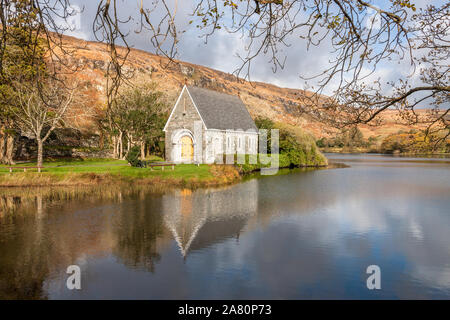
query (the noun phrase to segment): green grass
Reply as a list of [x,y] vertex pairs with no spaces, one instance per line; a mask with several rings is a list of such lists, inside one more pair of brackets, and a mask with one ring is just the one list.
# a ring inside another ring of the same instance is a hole
[[[43,171],[54,171],[52,170],[57,169],[53,167],[63,166],[65,167],[67,166],[76,167],[75,170],[86,171],[81,168],[87,166],[92,168],[95,167],[109,167],[122,165],[125,166],[129,166],[126,160],[109,159],[99,158],[75,159],[77,158],[64,158],[62,159],[48,160],[44,161],[43,166],[44,167]],[[0,171],[4,169],[8,170],[9,167],[33,167],[37,166],[36,162],[27,162],[25,163],[18,163],[12,166],[0,164]],[[159,161],[163,161],[162,157],[154,156],[146,157],[146,161],[155,162]]]
[[[0,186],[54,185],[96,184],[102,182],[108,183],[123,182],[173,184],[181,185],[194,184],[201,184],[208,183],[213,184],[221,179],[220,175],[211,173],[210,165],[180,164],[175,166],[174,170],[170,167],[154,167],[152,171],[150,168],[138,168],[129,166],[126,160],[106,159],[81,159],[77,160],[71,159],[60,159],[53,161],[45,161],[41,173],[37,173],[37,169],[30,168],[25,172],[19,168],[10,173],[8,166],[0,165]],[[36,163],[22,163],[11,167],[31,167],[36,166]],[[154,161],[159,161],[162,159],[153,157],[147,160]]]
[[[128,165],[126,160],[106,159],[87,159],[85,160],[70,160],[46,161],[43,165],[42,173],[52,173],[56,174],[75,173],[85,173],[89,172],[96,173],[107,173],[139,178],[155,176],[192,178],[193,177],[204,179],[211,177],[208,165],[202,165],[198,166],[191,164],[180,164],[175,166],[175,170],[172,170],[171,167],[165,167],[163,171],[161,167],[154,167],[153,171],[148,168],[135,168]],[[17,164],[11,167],[31,167],[36,166],[36,163],[26,163],[22,164]],[[0,165],[0,173],[9,173],[9,166],[4,165]],[[37,169],[28,169],[27,172],[37,171]],[[13,172],[19,172],[23,169],[18,169]]]

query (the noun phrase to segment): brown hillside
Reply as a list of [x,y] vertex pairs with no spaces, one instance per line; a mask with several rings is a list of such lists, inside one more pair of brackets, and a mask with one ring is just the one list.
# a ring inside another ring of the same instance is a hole
[[[202,66],[180,61],[169,63],[168,59],[137,49],[132,49],[128,57],[125,67],[125,71],[134,71],[134,79],[152,80],[158,83],[158,89],[166,93],[171,105],[175,102],[177,96],[186,80],[190,84],[232,94],[239,95],[247,107],[252,117],[265,116],[275,120],[291,124],[297,125],[313,134],[318,138],[328,135],[335,131],[323,124],[313,120],[307,115],[298,113],[299,107],[299,98],[301,90],[278,87],[270,84],[258,82],[238,81],[234,75]],[[71,47],[77,49],[70,58],[70,63],[80,68],[77,74],[90,98],[85,102],[99,105],[104,98],[105,74],[108,58],[105,44],[86,41],[72,37],[64,37],[66,44]],[[396,123],[395,111],[387,111],[384,115],[384,124],[378,127],[364,126],[360,127],[366,137],[377,135],[384,136],[402,129],[407,129],[406,126]],[[81,125],[92,130],[94,127],[85,122]]]

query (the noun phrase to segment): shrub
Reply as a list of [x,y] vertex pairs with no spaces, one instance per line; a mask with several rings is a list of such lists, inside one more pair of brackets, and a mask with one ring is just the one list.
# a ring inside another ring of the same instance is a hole
[[125,158],[131,166],[136,167],[141,167],[142,163],[139,159],[140,152],[140,148],[137,146],[133,146],[128,153]]
[[271,140],[270,129],[279,129],[279,166],[282,167],[307,166],[321,166],[327,164],[327,160],[318,149],[314,137],[310,134],[298,127],[283,123],[277,123],[268,118],[256,117],[255,123],[259,129],[268,129],[268,147],[267,145],[268,152],[270,152]]
[[[250,163],[250,155],[246,154],[247,155],[239,155],[235,154],[234,156],[234,160],[235,166],[239,168],[239,172],[240,171],[244,173],[248,173],[259,170],[265,167],[269,167],[269,164],[265,164],[261,163],[261,161],[260,154],[257,155],[256,163]],[[238,161],[238,157],[240,157],[241,156],[245,156],[245,163],[243,164],[239,164]]]
[[[286,153],[276,154],[272,154],[266,155],[272,158],[278,157],[278,168],[288,168],[306,166],[319,166],[327,164],[326,159],[323,155],[312,152],[309,159],[303,150],[299,149],[293,149]],[[234,162],[236,167],[238,167],[239,171],[243,173],[248,173],[270,167],[273,162],[270,162],[266,164],[261,162],[261,158],[262,154],[257,154],[257,163],[250,163],[250,159],[249,155],[245,155],[245,163],[241,164],[237,163],[238,155],[234,155]]]
[[409,133],[405,133],[404,131],[399,131],[398,133],[387,136],[381,143],[380,150],[383,153],[397,153],[395,152],[404,153],[448,153],[450,150],[450,139],[445,139],[445,136],[441,133],[433,133],[426,136],[424,132],[418,131],[409,131]]

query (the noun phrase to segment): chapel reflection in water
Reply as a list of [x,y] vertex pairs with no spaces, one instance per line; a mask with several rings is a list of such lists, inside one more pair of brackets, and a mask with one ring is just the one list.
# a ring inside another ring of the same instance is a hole
[[234,238],[238,239],[240,234],[246,225],[249,218],[256,215],[258,196],[257,180],[252,180],[244,184],[226,188],[191,191],[187,189],[175,191],[176,194],[164,195],[162,199],[163,215],[163,220],[165,225],[171,232],[180,250],[183,257],[185,257],[191,252],[203,249],[229,238]]

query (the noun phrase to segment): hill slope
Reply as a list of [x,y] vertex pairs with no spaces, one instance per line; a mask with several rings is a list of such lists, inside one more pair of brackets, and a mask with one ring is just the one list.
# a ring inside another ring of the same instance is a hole
[[[207,88],[240,96],[247,107],[252,117],[261,116],[268,117],[276,121],[299,126],[318,138],[332,134],[335,130],[314,120],[307,115],[298,113],[300,103],[299,97],[302,90],[282,88],[267,83],[242,81],[230,74],[202,66],[180,61],[169,63],[168,59],[140,50],[132,49],[125,66],[125,71],[134,70],[136,79],[152,80],[158,83],[158,89],[166,93],[171,106],[174,103],[184,83]],[[77,76],[82,81],[85,90],[89,93],[89,98],[86,103],[98,104],[104,99],[105,73],[108,61],[108,54],[105,44],[86,41],[71,37],[64,37],[64,41],[70,46],[77,49],[69,59],[70,63],[80,67]],[[395,111],[387,111],[384,115],[384,124],[378,127],[364,126],[360,127],[365,137],[374,136],[385,136],[407,127],[396,122]],[[93,125],[86,122],[80,126],[87,128],[94,129]]]

